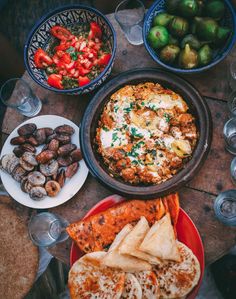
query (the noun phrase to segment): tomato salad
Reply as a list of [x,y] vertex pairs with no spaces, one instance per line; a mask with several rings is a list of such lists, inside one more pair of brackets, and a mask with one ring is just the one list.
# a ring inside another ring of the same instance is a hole
[[37,49],[34,58],[35,66],[45,70],[48,76],[47,81],[50,86],[59,89],[66,89],[77,88],[88,84],[92,80],[96,78],[104,69],[107,64],[109,63],[111,56],[106,46],[105,42],[102,41],[102,31],[99,25],[95,22],[91,22],[89,30],[78,34],[74,34],[67,29],[61,26],[53,26],[49,32],[58,40],[57,45],[52,47],[49,51],[45,51],[41,48]]

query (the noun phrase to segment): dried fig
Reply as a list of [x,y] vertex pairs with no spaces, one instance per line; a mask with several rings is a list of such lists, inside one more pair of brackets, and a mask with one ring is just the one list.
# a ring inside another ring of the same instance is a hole
[[22,159],[27,163],[31,164],[33,166],[37,166],[38,164],[38,162],[37,162],[35,154],[34,154],[30,152],[26,152],[22,155]]
[[15,137],[10,140],[10,144],[13,145],[20,145],[26,142],[26,137],[24,136],[18,136],[16,137]]
[[8,168],[7,166],[10,161],[12,158],[13,153],[12,155],[10,154],[5,154],[7,155],[3,155],[1,159],[1,168],[7,172],[8,172]]
[[43,151],[36,156],[36,160],[39,162],[37,163],[44,164],[48,162],[56,156],[55,152],[49,150],[45,150]]
[[30,152],[35,153],[36,151],[35,147],[30,144],[26,143],[24,145],[23,143],[20,147],[23,151],[24,152]]
[[33,123],[30,123],[26,124],[20,127],[17,131],[20,136],[23,136],[32,135],[37,128],[37,126]]
[[18,158],[14,155],[15,156],[11,158],[7,164],[7,170],[9,174],[13,174],[12,173],[15,168],[15,167],[19,165],[19,158]]
[[31,164],[29,164],[29,163],[24,161],[22,157],[24,156],[20,157],[19,161],[22,168],[29,172],[30,170],[31,172],[34,168],[35,167]]
[[74,130],[71,126],[65,124],[57,127],[56,127],[54,131],[58,134],[60,134],[73,135],[75,131]]
[[32,199],[37,201],[41,200],[47,196],[47,192],[46,192],[45,188],[37,186],[35,187],[34,187],[31,189],[29,194]]
[[12,173],[12,174],[13,180],[14,178],[17,182],[21,182],[22,179],[28,172],[19,165],[15,167]]
[[77,171],[79,167],[79,164],[76,162],[74,162],[74,163],[70,165],[66,168],[65,175],[66,178],[71,178]]
[[22,156],[24,152],[24,151],[21,147],[17,146],[19,147],[15,147],[13,150],[13,152],[18,158]]
[[67,157],[60,157],[57,159],[59,166],[64,167],[65,167],[69,166],[73,162],[71,157],[69,156]]
[[47,137],[53,134],[54,132],[54,130],[53,129],[49,127],[45,127],[44,129],[46,136]]
[[39,145],[44,144],[46,141],[46,134],[44,128],[39,128],[41,129],[37,129],[34,134],[35,138],[37,141]]
[[35,186],[40,186],[44,185],[44,184],[46,180],[45,176],[38,171],[33,171],[28,174],[28,179],[29,183],[30,183]]
[[48,196],[53,197],[54,197],[60,192],[61,188],[58,182],[57,182],[53,180],[50,180],[52,181],[48,181],[45,185],[45,188],[48,195]]
[[74,144],[69,144],[71,143],[67,144],[66,144],[60,147],[59,148],[57,154],[58,152],[58,156],[66,156],[72,151],[76,149],[76,145]]
[[59,147],[59,141],[55,139],[53,139],[49,142],[48,147],[49,150],[57,152],[57,151]]
[[21,181],[21,182],[20,186],[22,191],[26,193],[27,193],[26,188],[25,190],[25,185],[28,180],[27,177],[23,177]]
[[57,173],[59,166],[57,161],[56,160],[53,160],[49,161],[50,162],[44,164],[40,164],[40,171],[43,175],[48,176],[52,176],[56,174],[57,174]]
[[63,134],[59,134],[61,135],[57,135],[55,138],[59,141],[61,145],[67,144],[71,142],[71,136]]
[[65,170],[63,169],[61,169],[57,175],[56,181],[58,182],[61,188],[64,186],[66,178],[65,177]]
[[28,143],[34,146],[38,146],[39,144],[37,140],[36,141],[35,137],[31,136],[25,141]]
[[80,149],[77,149],[73,150],[70,154],[71,157],[74,163],[75,162],[82,160],[82,154]]

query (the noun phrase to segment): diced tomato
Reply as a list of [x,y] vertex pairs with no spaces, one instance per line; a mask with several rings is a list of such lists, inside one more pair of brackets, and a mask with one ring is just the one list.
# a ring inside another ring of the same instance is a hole
[[43,49],[39,48],[35,53],[34,58],[34,60],[36,67],[41,68],[45,68],[49,66],[53,63],[53,61],[49,56]]
[[107,65],[110,60],[111,56],[111,54],[107,53],[105,54],[104,54],[97,60],[97,64],[101,66],[101,65],[105,65],[103,66]]
[[101,48],[101,43],[96,43],[93,48],[97,51],[99,51]]
[[79,81],[79,85],[80,87],[88,84],[89,82],[90,84],[90,80],[87,76],[81,77],[83,76],[79,76],[78,83]]
[[78,68],[80,76],[84,76],[90,72],[91,71],[87,69],[80,65]]
[[52,35],[61,40],[69,40],[73,39],[74,36],[72,35],[70,31],[65,28],[61,26],[53,26],[50,31]]
[[59,57],[56,55],[55,55],[52,57],[53,63],[57,65],[59,62]]
[[62,75],[58,74],[52,74],[48,76],[48,80],[47,81],[49,85],[55,88],[62,89],[63,89],[62,80]]
[[61,56],[61,61],[62,61],[66,64],[70,64],[71,62],[71,57],[69,53],[63,53],[62,58]]
[[102,37],[102,31],[99,25],[95,22],[91,22],[90,25],[90,31],[88,37],[90,39],[100,38]]
[[69,70],[70,70],[76,67],[76,62],[74,61],[70,62],[72,63],[66,64],[65,65],[66,69]]

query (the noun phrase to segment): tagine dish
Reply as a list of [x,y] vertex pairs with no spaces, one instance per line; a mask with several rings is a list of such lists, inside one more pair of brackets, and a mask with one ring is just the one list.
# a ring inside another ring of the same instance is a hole
[[147,82],[136,85],[128,85],[120,89],[113,94],[103,109],[96,133],[96,139],[97,151],[101,155],[106,166],[111,176],[117,177],[121,177],[124,181],[135,185],[140,184],[159,184],[166,181],[172,177],[183,168],[186,163],[190,160],[198,139],[198,131],[196,125],[194,116],[189,112],[189,108],[186,102],[180,95],[169,89],[164,88],[158,83]]
[[67,231],[81,251],[85,253],[82,257],[75,261],[70,271],[68,283],[71,298],[151,298],[185,298],[199,282],[201,274],[201,269],[198,259],[186,245],[177,240],[176,226],[179,213],[179,199],[177,193],[164,198],[144,201],[138,200],[125,201],[70,225]]

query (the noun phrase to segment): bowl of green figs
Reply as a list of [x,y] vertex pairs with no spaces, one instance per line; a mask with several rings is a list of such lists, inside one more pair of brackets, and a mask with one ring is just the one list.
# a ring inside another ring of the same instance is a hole
[[143,38],[146,49],[153,59],[159,64],[172,71],[182,73],[198,73],[209,69],[224,59],[228,54],[234,45],[236,38],[236,15],[233,6],[229,0],[159,0],[154,3],[147,12],[145,17],[143,29]]

